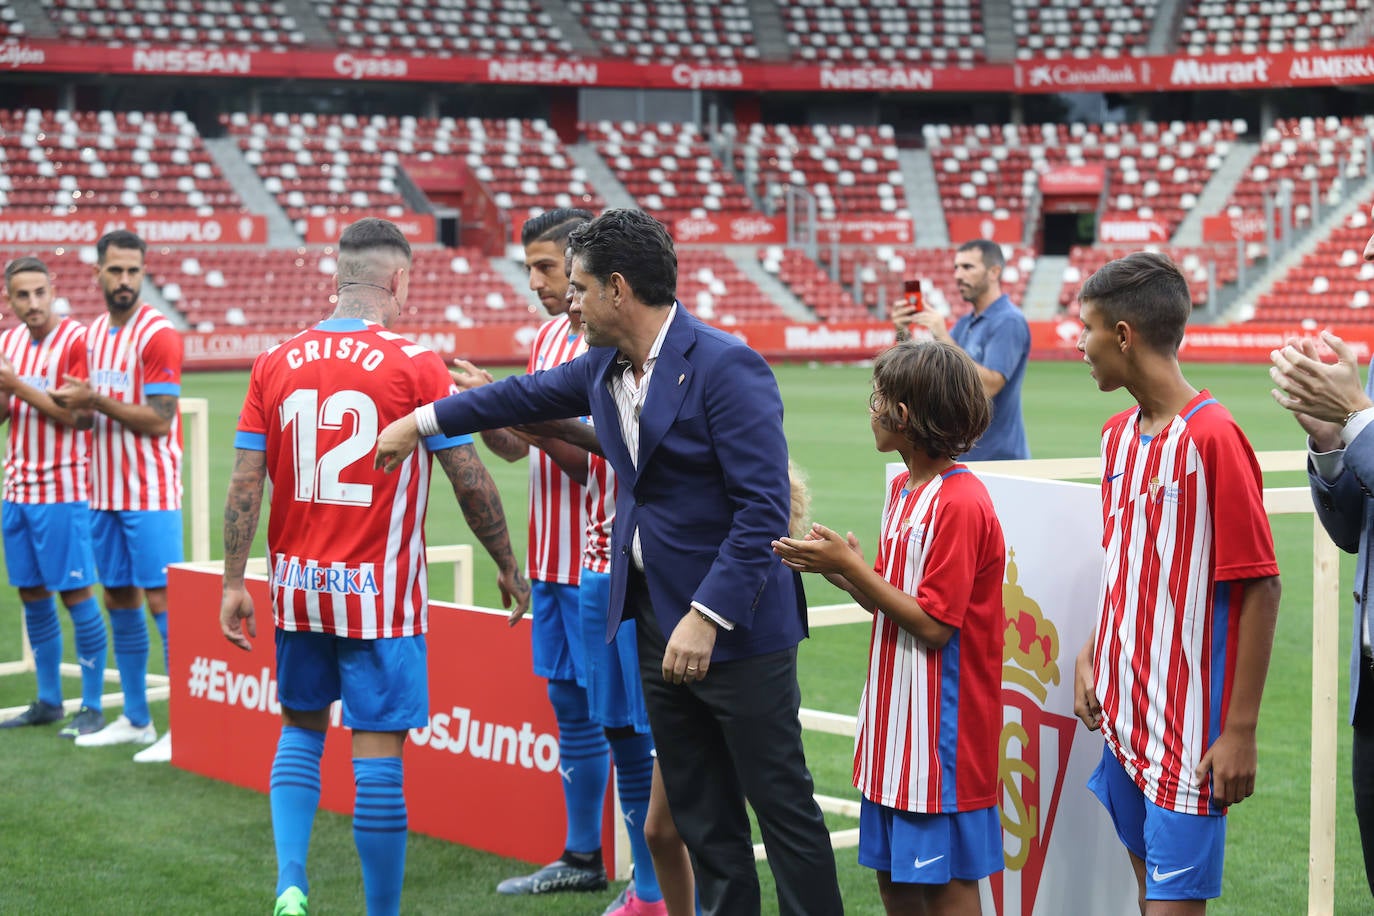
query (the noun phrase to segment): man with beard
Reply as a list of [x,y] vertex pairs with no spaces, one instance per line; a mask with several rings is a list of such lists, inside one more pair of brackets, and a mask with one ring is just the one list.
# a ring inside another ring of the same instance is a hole
[[183,560],[181,505],[181,430],[178,406],[184,341],[169,320],[153,307],[139,301],[147,244],[133,232],[115,229],[98,239],[96,273],[108,310],[92,322],[87,339],[89,379],[70,376],[52,398],[69,409],[93,411],[91,475],[92,544],[109,614],[115,657],[124,696],[124,713],[100,731],[76,737],[76,745],[86,747],[125,744],[151,745],[134,756],[137,762],[168,762],[171,757],[170,731],[158,741],[147,703],[146,674],[149,644],[144,598],[162,639],[165,665],[167,658],[167,565]]
[[987,396],[992,400],[994,414],[987,430],[962,460],[1030,459],[1021,407],[1021,391],[1030,349],[1029,327],[1022,311],[1003,293],[1000,282],[1005,261],[1000,245],[985,239],[977,239],[960,244],[955,257],[955,276],[960,296],[974,308],[947,331],[945,319],[934,310],[915,310],[903,300],[894,304],[891,316],[900,340],[908,337],[912,324],[924,328],[936,339],[955,344],[973,358]]

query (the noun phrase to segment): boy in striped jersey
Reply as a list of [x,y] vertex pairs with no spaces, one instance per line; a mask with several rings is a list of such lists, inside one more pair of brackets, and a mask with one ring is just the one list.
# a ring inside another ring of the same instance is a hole
[[0,723],[0,728],[47,724],[63,717],[60,668],[64,642],[52,592],[57,592],[72,618],[82,676],[82,707],[58,735],[73,738],[103,729],[102,698],[107,639],[104,621],[93,595],[95,567],[91,548],[87,469],[91,413],[63,408],[49,395],[66,375],[86,376],[86,333],[78,322],[55,314],[49,268],[38,258],[24,257],[11,262],[5,269],[5,301],[21,323],[0,336],[0,391],[4,396],[2,416],[10,421],[6,458],[2,517],[6,567],[10,583],[18,588],[37,671],[38,696],[24,713]]
[[98,239],[96,273],[108,309],[91,323],[87,339],[89,379],[70,376],[53,397],[64,406],[93,412],[91,475],[92,542],[101,581],[104,585],[115,657],[124,696],[124,714],[98,732],[76,737],[81,747],[126,744],[153,745],[134,755],[137,762],[168,762],[171,758],[170,732],[158,740],[147,702],[146,677],[149,643],[144,601],[160,634],[166,667],[168,618],[166,567],[183,559],[181,504],[181,430],[178,406],[183,350],[181,335],[164,315],[139,299],[147,244],[132,231],[114,230]]
[[408,816],[403,791],[402,753],[408,730],[429,724],[426,639],[428,620],[424,524],[432,458],[438,459],[473,531],[497,564],[503,601],[518,617],[528,605],[529,591],[512,551],[499,495],[468,436],[429,438],[396,475],[373,470],[370,455],[378,429],[419,405],[455,390],[441,358],[386,329],[403,309],[409,289],[411,249],[398,228],[387,220],[365,218],[347,227],[339,241],[336,308],[330,318],[267,351],[255,361],[235,440],[236,458],[224,515],[225,570],[220,625],[227,640],[245,650],[256,633],[253,604],[243,582],[267,478],[272,484],[268,534],[278,687],[284,722],[271,773],[270,798],[278,864],[276,916],[299,916],[307,910],[306,858],[320,793],[320,765],[332,702],[342,698],[343,724],[351,729],[356,795],[353,823],[369,916],[399,913],[404,872]]
[[1102,490],[1105,556],[1099,622],[1076,662],[1075,711],[1089,729],[1101,729],[1106,740],[1102,760],[1088,784],[1109,812],[1136,871],[1141,911],[1152,916],[1205,912],[1207,899],[1220,896],[1227,808],[1253,794],[1256,766],[1256,727],[1281,592],[1271,533],[1262,500],[1261,474],[1253,450],[1227,410],[1206,392],[1192,388],[1176,360],[1192,305],[1186,281],[1171,260],[1161,254],[1140,252],[1109,263],[1087,280],[1080,291],[1082,331],[1077,345],[1101,391],[1126,387],[1138,404],[1108,420],[1102,435]]
[[874,614],[867,678],[859,710],[853,777],[861,796],[859,863],[876,870],[881,898],[888,913],[980,914],[979,880],[1004,868],[997,800],[1004,615],[1001,594],[1005,563],[1003,534],[985,486],[956,459],[974,444],[990,422],[990,405],[972,359],[951,343],[898,343],[876,359],[869,417],[879,452],[897,451],[908,468],[889,485],[876,561],[870,569],[852,532],[845,537],[817,523],[803,539],[783,538],[773,543],[775,552],[793,569],[821,573]]

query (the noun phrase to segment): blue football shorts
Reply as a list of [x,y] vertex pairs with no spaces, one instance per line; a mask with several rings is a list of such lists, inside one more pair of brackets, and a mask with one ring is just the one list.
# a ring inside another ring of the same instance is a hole
[[1221,893],[1225,849],[1226,819],[1225,815],[1199,815],[1168,810],[1151,802],[1104,742],[1103,756],[1088,782],[1088,787],[1107,809],[1120,840],[1133,855],[1145,862],[1146,898],[1158,900],[1201,900],[1219,897]]
[[0,509],[0,527],[3,531],[6,570],[10,585],[16,588],[42,588],[55,592],[72,591],[96,584],[96,569],[92,551],[91,518],[88,503],[83,501],[37,504],[4,501]]
[[581,664],[585,654],[582,647],[579,605],[579,586],[536,580],[531,581],[532,652],[534,674],[550,680],[576,681],[580,686],[587,686]]
[[275,634],[278,700],[287,709],[304,712],[322,710],[341,698],[343,725],[356,730],[378,732],[400,732],[429,725],[428,673],[426,643],[424,635],[364,640],[312,632],[287,631],[277,628]]
[[167,582],[167,566],[184,560],[181,510],[92,510],[91,514],[92,545],[101,582],[107,587],[165,588]]
[[903,811],[861,798],[858,864],[880,871],[890,872],[892,881],[897,883],[942,885],[955,879],[978,880],[1004,869],[1003,840],[998,808],[994,806],[967,812],[926,814]]
[[611,575],[582,568],[579,597],[582,634],[581,643],[585,651],[583,663],[591,719],[605,728],[631,727],[638,733],[649,734],[650,730],[639,671],[636,626],[634,619],[624,621],[610,645],[604,641]]

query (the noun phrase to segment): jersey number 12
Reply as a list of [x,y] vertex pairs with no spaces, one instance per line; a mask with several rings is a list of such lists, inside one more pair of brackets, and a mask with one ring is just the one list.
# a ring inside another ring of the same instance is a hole
[[[371,398],[357,390],[341,390],[331,394],[320,405],[318,389],[296,389],[281,403],[280,414],[282,431],[290,429],[295,463],[295,497],[298,501],[353,506],[367,506],[371,504],[373,488],[371,484],[343,482],[340,478],[345,469],[368,456],[374,447],[378,433],[377,409]],[[351,416],[353,432],[317,458],[319,430],[342,430]]]

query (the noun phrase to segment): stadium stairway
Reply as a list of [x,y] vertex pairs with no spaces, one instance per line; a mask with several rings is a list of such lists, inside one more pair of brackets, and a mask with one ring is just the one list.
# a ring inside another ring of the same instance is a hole
[[[529,277],[523,263],[523,250],[520,245],[511,244],[507,256],[494,256],[489,258],[490,267],[513,288],[524,293],[529,303],[537,305],[537,301],[529,289]],[[537,314],[541,322],[548,317],[540,308]]]
[[268,192],[256,170],[248,163],[233,136],[202,139],[203,145],[225,178],[239,195],[249,212],[265,216],[268,228],[268,245],[275,248],[292,247],[302,244],[302,240],[288,217],[272,194]]
[[765,270],[757,256],[757,246],[743,245],[727,245],[722,249],[729,259],[738,267],[748,280],[753,283],[786,314],[791,318],[803,321],[814,321],[816,316],[793,292],[774,275]]
[[784,61],[789,59],[791,50],[787,40],[787,32],[776,0],[748,0],[747,6],[754,31],[753,35],[755,44],[764,60]]
[[59,30],[48,14],[46,6],[39,0],[8,0],[7,4],[14,12],[17,18],[24,26],[26,36],[38,39],[55,39],[59,37]]
[[1154,18],[1152,22],[1144,53],[1150,55],[1164,55],[1178,52],[1178,36],[1183,9],[1183,0],[1158,0]]
[[586,174],[588,185],[596,189],[604,199],[606,208],[637,208],[637,203],[600,154],[593,143],[586,141],[580,141],[574,144],[567,144],[564,149],[574,164],[583,169]]
[[912,215],[914,238],[921,247],[946,247],[952,244],[931,156],[927,149],[898,149],[898,160],[907,196],[907,204]]
[[[589,57],[598,57],[602,55],[602,50],[587,32],[578,15],[572,10],[571,5],[563,0],[551,0],[537,5],[537,10],[548,15],[554,28],[560,31],[562,36],[562,44],[578,55]],[[599,188],[599,184],[592,185]]]
[[1340,193],[1342,203],[1325,214],[1297,243],[1271,262],[1242,288],[1237,289],[1230,301],[1223,301],[1222,306],[1227,309],[1222,321],[1248,320],[1251,315],[1251,307],[1302,262],[1303,258],[1323,242],[1356,211],[1368,207],[1370,197],[1374,192],[1374,175]]
[[1172,239],[1172,244],[1184,246],[1196,246],[1202,244],[1202,225],[1205,217],[1223,212],[1230,196],[1252,162],[1259,149],[1258,143],[1238,139],[1232,145],[1221,165],[1208,181],[1194,206],[1180,223]]
[[989,62],[1010,62],[1016,58],[1016,38],[1014,33],[1012,8],[1009,0],[982,0],[982,27],[984,35],[986,57]]
[[1065,256],[1040,255],[1036,260],[1035,267],[1020,304],[1025,317],[1029,320],[1046,320],[1055,318],[1060,311],[1059,296],[1063,283],[1064,273],[1069,264],[1069,258]]
[[337,45],[338,39],[327,27],[316,11],[314,4],[311,0],[278,0],[284,14],[293,18],[297,29],[305,36],[305,42],[308,46],[331,47]]

